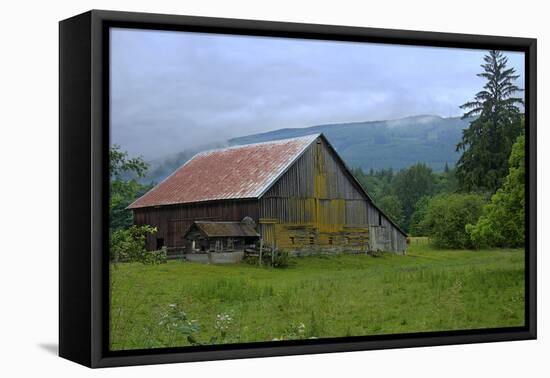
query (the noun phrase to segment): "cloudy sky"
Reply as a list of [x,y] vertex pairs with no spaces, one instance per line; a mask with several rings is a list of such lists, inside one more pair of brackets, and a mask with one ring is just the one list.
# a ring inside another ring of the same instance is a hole
[[[471,99],[484,83],[478,76],[485,51],[473,50],[292,39],[124,29],[112,29],[111,34],[111,141],[120,145],[132,155],[141,155],[148,159],[154,159],[195,146],[211,142],[221,142],[229,138],[282,128],[303,127],[331,123],[394,119],[412,115],[431,114],[447,117],[461,115],[459,105]],[[524,74],[523,54],[508,52],[509,64]],[[523,88],[523,76],[518,83]]]

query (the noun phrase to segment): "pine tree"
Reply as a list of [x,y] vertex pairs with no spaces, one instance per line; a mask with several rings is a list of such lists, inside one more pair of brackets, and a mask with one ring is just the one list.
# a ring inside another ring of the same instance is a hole
[[514,95],[523,90],[513,83],[519,77],[514,68],[507,68],[508,59],[500,51],[492,50],[484,57],[485,63],[481,65],[484,71],[477,76],[487,79],[482,91],[476,94],[474,100],[467,102],[460,107],[465,110],[463,118],[475,118],[470,124],[469,128],[464,130],[462,140],[456,147],[456,151],[464,151],[457,164],[456,174],[459,182],[460,189],[464,191],[485,191],[493,193],[501,186],[502,182],[508,171],[508,164],[507,160],[512,146],[516,139],[523,131],[522,118],[519,106],[523,105],[523,99]]

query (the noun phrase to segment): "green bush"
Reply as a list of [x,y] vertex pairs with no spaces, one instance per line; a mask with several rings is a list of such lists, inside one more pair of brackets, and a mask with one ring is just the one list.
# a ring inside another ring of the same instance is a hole
[[167,262],[167,253],[165,249],[162,249],[157,251],[145,252],[142,257],[140,262],[147,265],[156,265],[163,264]]
[[148,225],[140,226],[134,225],[128,228],[121,228],[112,231],[110,235],[110,253],[111,261],[116,262],[136,262],[149,263],[150,258],[156,261],[161,256],[148,257],[150,253],[146,251],[145,244],[146,235],[149,234],[156,233],[157,229]]
[[278,268],[282,268],[287,267],[290,265],[291,259],[290,253],[287,251],[282,250],[280,251],[275,252],[275,257],[273,263],[273,267]]
[[474,247],[469,235],[466,231],[466,225],[476,223],[482,213],[482,209],[485,201],[482,196],[474,194],[442,194],[432,198],[428,203],[423,221],[421,223],[422,229],[426,230],[429,236],[436,247],[443,248],[465,249]]

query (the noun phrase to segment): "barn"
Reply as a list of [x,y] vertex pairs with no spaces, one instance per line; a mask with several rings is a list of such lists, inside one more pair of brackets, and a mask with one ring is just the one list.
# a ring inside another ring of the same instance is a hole
[[404,254],[406,250],[406,233],[376,206],[367,192],[355,178],[324,135],[318,134],[296,138],[229,147],[200,153],[196,155],[164,180],[129,206],[132,211],[135,224],[157,226],[157,235],[149,235],[145,243],[148,251],[165,247],[173,253],[190,253],[186,236],[194,222],[240,222],[245,218],[253,220],[262,245],[278,250],[286,250],[296,253],[311,251],[360,252],[377,250],[388,251]]

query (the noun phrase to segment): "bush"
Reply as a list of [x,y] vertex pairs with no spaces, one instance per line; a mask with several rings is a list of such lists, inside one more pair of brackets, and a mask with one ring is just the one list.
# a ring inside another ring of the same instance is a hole
[[166,249],[162,249],[157,251],[145,252],[142,256],[140,262],[147,265],[156,265],[163,264],[167,262],[167,254]]
[[291,254],[287,251],[281,250],[283,251],[277,251],[274,258],[273,267],[277,268],[281,268],[288,267],[290,264],[291,259],[290,255]]
[[148,263],[152,259],[155,261],[161,258],[161,256],[148,257],[149,253],[145,250],[145,243],[146,235],[154,233],[158,230],[157,229],[148,225],[140,226],[134,225],[128,228],[121,228],[112,231],[110,237],[110,253],[111,261],[116,262],[137,262]]
[[484,203],[484,197],[474,194],[442,194],[432,198],[428,203],[423,221],[421,223],[422,228],[427,231],[435,246],[441,248],[455,248],[459,249],[470,248],[474,246],[466,230],[466,225],[476,223],[481,214]]

